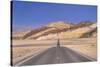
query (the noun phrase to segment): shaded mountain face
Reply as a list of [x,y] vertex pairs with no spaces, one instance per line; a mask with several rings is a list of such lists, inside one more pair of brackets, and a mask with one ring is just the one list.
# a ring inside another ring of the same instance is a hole
[[91,25],[95,23],[94,22],[88,21],[83,21],[77,24],[70,28],[73,29],[71,30],[83,27],[86,27]]
[[88,37],[91,37],[95,35],[97,30],[96,31],[97,28],[96,23],[90,22],[81,22],[78,24],[77,25],[71,24],[67,22],[66,23],[62,21],[57,21],[59,22],[52,22],[39,28],[31,30],[24,32],[20,33],[22,32],[15,34],[14,33],[12,37],[14,38],[12,39],[31,39],[42,40],[53,39],[57,39],[58,37],[57,36],[57,32],[59,34],[59,38],[61,39],[74,38],[80,38],[87,37],[87,35],[90,35]]
[[97,35],[97,27],[92,30],[85,33],[81,36],[81,38],[86,37],[96,37]]

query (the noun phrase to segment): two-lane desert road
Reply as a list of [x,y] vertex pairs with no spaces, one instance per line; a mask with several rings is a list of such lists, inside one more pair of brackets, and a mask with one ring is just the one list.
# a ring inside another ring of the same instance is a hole
[[21,64],[19,64],[23,66],[24,65],[34,65],[47,64],[52,64],[63,63],[67,63],[78,62],[82,62],[93,61],[91,60],[90,60],[87,58],[83,56],[68,48],[62,47],[54,47],[50,48],[47,50],[32,58],[28,60]]

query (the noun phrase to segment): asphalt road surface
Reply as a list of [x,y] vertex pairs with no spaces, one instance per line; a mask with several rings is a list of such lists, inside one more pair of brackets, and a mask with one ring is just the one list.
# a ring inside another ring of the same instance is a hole
[[21,64],[21,66],[26,65],[36,65],[49,64],[53,64],[64,63],[68,63],[79,62],[83,62],[92,61],[87,58],[83,56],[68,48],[62,47],[53,47],[51,48],[50,48],[47,50],[36,56]]

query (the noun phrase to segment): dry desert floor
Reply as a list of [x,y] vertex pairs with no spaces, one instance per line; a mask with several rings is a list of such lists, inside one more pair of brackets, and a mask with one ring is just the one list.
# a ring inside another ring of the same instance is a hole
[[[52,47],[56,46],[57,44],[57,40],[12,40],[12,57],[13,63],[15,63],[26,57],[28,57],[30,55],[35,55],[42,52],[43,51],[44,51],[49,48]],[[82,38],[78,39],[72,39],[60,40],[60,45],[71,49],[75,51],[83,54],[94,59],[98,58],[97,57],[97,46],[96,42],[97,42],[96,38]]]

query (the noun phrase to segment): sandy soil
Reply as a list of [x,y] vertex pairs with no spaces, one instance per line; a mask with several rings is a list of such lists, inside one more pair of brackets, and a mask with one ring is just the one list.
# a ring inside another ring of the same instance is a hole
[[[38,52],[37,53],[45,49],[47,49],[53,46],[56,46],[57,44],[57,40],[39,40],[41,41],[37,40],[13,40],[13,41],[12,45],[30,45],[28,46],[27,47],[25,46],[14,47],[12,48],[13,50],[13,55],[12,53],[13,57],[13,60],[17,58],[22,57],[30,53],[36,54],[34,53]],[[97,52],[96,51],[97,47],[96,42],[96,38],[82,38],[78,39],[74,39],[60,40],[60,44],[65,47],[67,47],[78,52],[83,53],[83,54],[95,59],[97,58],[97,53],[96,55]],[[34,44],[30,46],[31,45],[28,44]]]
[[12,49],[13,53],[13,59],[20,57],[30,52],[34,51],[35,53],[35,51],[40,49],[41,48],[29,47],[13,47],[13,51]]
[[37,46],[39,47],[32,46],[34,47],[30,46],[27,46],[29,47],[13,47],[12,50],[12,56],[13,64],[14,64],[24,58],[27,58],[28,56],[35,55],[42,52],[43,51],[51,47],[47,46],[43,46],[45,47]]
[[28,54],[29,53],[33,52],[33,54],[38,51],[49,48],[50,47],[41,47],[37,46],[39,47],[13,47],[12,50],[13,54],[12,52],[13,56],[12,54],[13,58],[14,59],[15,59],[19,57],[21,57]]
[[57,40],[45,40],[47,41],[42,40],[38,41],[40,40],[34,40],[26,39],[24,40],[12,40],[12,46],[13,44],[12,51],[12,58],[14,63],[15,63],[17,59],[17,62],[19,60],[23,58],[23,57],[28,55],[32,53],[34,55],[49,48],[55,46],[56,46],[57,42]]
[[80,52],[92,58],[96,59],[97,58],[96,47],[96,46],[89,44],[84,44],[86,45],[82,44],[84,45],[67,45],[66,47],[70,48],[78,52]]
[[[69,42],[69,44],[67,43],[67,45],[65,45],[65,42],[63,46],[70,48],[70,49],[74,50],[95,59],[97,58],[97,44],[96,44],[96,38],[83,38],[83,39],[76,39],[76,40],[73,40],[73,42],[71,43],[71,40],[68,41],[66,41]],[[70,42],[69,42],[70,41]]]
[[23,40],[12,40],[12,45],[26,45],[31,44],[40,46],[43,45],[41,46],[48,45],[55,45],[57,42],[57,40],[34,40],[30,39],[27,39]]

